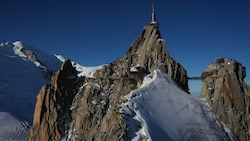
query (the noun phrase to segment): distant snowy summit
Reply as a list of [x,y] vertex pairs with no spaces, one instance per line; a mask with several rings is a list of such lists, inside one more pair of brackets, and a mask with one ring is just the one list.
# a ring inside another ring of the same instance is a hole
[[1,43],[1,46],[4,47],[9,47],[13,49],[14,54],[20,57],[25,60],[32,62],[38,67],[44,71],[42,72],[48,73],[48,74],[56,71],[60,66],[61,62],[54,56],[46,53],[42,51],[24,43],[20,41],[17,41],[12,43],[10,42],[5,42]]

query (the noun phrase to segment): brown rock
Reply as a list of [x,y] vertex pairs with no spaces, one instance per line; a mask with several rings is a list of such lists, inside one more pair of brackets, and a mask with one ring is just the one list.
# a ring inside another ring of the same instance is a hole
[[221,58],[210,64],[206,71],[202,75],[203,81],[201,93],[201,97],[206,98],[213,111],[218,117],[221,121],[225,123],[228,127],[232,129],[236,136],[238,136],[240,140],[250,140],[249,132],[250,120],[249,121],[250,96],[248,92],[247,84],[243,81],[246,75],[245,67],[238,62],[234,60],[226,58]]
[[[72,113],[72,117],[74,120],[74,126],[70,129],[76,129],[70,133],[74,136],[75,140],[83,140],[90,141],[95,140],[99,141],[120,140],[126,140],[126,125],[122,117],[118,112],[117,107],[108,107],[110,103],[109,102],[108,95],[104,95],[101,91],[99,85],[95,83],[86,83],[83,87],[81,91],[77,94],[74,100],[73,108]],[[70,140],[70,138],[67,139]]]
[[33,124],[28,137],[27,140],[33,141],[36,140],[61,140],[64,135],[68,125],[71,121],[71,112],[69,109],[77,89],[76,78],[77,80],[76,70],[72,66],[70,60],[66,60],[62,65],[61,69],[52,76],[51,85],[44,85],[40,91],[37,97],[37,101],[34,114]]
[[169,55],[168,51],[165,49],[166,45],[166,41],[163,39],[161,37],[158,25],[148,25],[150,26],[145,26],[143,31],[140,36],[136,39],[132,45],[128,50],[126,55],[124,58],[130,67],[133,66],[140,66],[145,69],[146,72],[150,73],[157,69],[161,70],[164,73],[166,73],[173,78],[182,89],[187,92],[189,91],[188,86],[187,73],[185,69]]

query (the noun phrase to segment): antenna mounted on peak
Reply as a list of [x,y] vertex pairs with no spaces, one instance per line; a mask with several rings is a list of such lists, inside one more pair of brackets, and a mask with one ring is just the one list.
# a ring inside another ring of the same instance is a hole
[[152,12],[154,12],[154,3],[152,3]]
[[158,24],[156,23],[156,19],[155,8],[154,3],[152,3],[152,18],[151,16],[152,19],[150,23],[151,24]]

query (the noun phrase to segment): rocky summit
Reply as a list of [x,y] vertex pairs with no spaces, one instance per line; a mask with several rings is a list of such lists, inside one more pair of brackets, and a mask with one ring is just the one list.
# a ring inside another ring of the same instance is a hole
[[213,62],[209,65],[205,72],[202,73],[202,77],[203,83],[200,97],[206,98],[208,103],[212,108],[213,112],[218,116],[219,120],[225,123],[228,127],[232,129],[236,136],[242,141],[250,141],[250,136],[249,134],[250,130],[249,125],[250,127],[250,117],[249,113],[250,105],[250,101],[249,86],[243,81],[246,76],[246,68],[236,61],[232,59],[226,58],[221,58]]
[[129,48],[126,55],[123,60],[127,62],[122,63],[127,67],[134,67],[139,66],[143,68],[147,73],[152,72],[156,69],[158,69],[162,71],[160,72],[166,73],[175,80],[180,87],[185,91],[187,92],[189,91],[188,86],[187,73],[185,69],[176,61],[171,57],[166,49],[166,42],[165,40],[161,38],[161,33],[160,35],[159,26],[156,24],[152,24],[154,25],[145,26],[143,31],[141,34],[134,42]]
[[153,24],[151,25],[145,26],[142,32],[129,48],[124,58],[118,59],[113,62],[103,66],[102,69],[98,70],[94,73],[93,78],[78,78],[74,69],[68,60],[63,64],[61,69],[52,77],[51,84],[43,86],[37,98],[37,102],[35,110],[33,125],[29,135],[28,140],[79,140],[94,141],[127,140],[132,139],[127,135],[130,132],[122,115],[119,111],[121,104],[125,102],[124,96],[129,94],[133,90],[141,86],[144,76],[158,69],[172,77],[175,81],[184,91],[188,92],[187,73],[185,69],[169,55],[166,49],[166,41],[160,37],[159,25]]

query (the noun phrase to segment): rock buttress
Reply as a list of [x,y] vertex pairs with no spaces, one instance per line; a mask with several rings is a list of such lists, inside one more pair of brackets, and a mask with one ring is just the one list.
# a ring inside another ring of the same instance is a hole
[[201,93],[201,97],[206,98],[208,103],[212,108],[213,112],[218,116],[219,120],[225,123],[228,127],[232,129],[235,134],[240,140],[249,141],[250,139],[249,131],[250,121],[249,108],[250,110],[250,100],[249,89],[247,85],[244,81],[246,74],[246,68],[236,61],[231,59],[225,58],[221,58],[210,64],[205,72],[203,72],[202,77],[203,81]]

